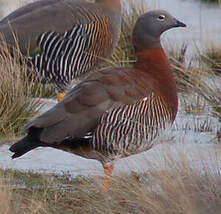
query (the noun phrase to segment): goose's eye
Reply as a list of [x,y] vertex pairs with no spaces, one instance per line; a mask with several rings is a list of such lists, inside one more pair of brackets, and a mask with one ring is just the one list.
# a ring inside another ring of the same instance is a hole
[[159,21],[164,21],[166,17],[164,16],[166,15],[160,15],[158,18]]

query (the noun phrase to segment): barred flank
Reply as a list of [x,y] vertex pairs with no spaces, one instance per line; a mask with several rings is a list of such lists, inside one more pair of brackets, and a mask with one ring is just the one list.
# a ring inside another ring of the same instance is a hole
[[93,141],[93,145],[94,149],[103,153],[108,156],[121,154],[125,155],[134,153],[133,150],[138,152],[152,147],[153,140],[164,130],[172,124],[171,112],[170,110],[162,98],[153,94],[145,99],[134,104],[130,105],[125,105],[121,107],[113,109],[106,113],[102,118],[99,125],[96,130],[94,134]]

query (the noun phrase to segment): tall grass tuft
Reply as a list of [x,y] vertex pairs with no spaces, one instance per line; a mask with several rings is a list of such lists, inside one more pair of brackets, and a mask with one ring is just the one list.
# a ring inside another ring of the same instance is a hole
[[211,68],[214,73],[215,71],[215,74],[221,74],[221,48],[219,47],[212,46],[207,48],[206,49],[203,54],[200,55],[201,58],[204,63]]
[[0,52],[0,135],[3,136],[8,134],[12,135],[19,134],[21,128],[35,113],[36,108],[41,105],[39,99],[35,99],[31,98],[34,97],[41,93],[41,86],[39,82],[35,83],[27,78],[26,74],[27,68],[27,64],[25,60],[21,55],[19,51],[13,50],[13,58],[6,44],[1,43]]
[[[198,53],[195,57],[195,63],[190,63],[189,65],[185,66],[181,63],[177,66],[174,64],[171,66],[175,68],[178,85],[181,85],[178,88],[181,92],[195,94],[197,102],[197,106],[200,102],[201,99],[205,106],[197,107],[197,108],[202,110],[202,108],[212,113],[216,116],[221,120],[221,91],[219,81],[220,83],[220,77],[213,69],[209,63],[209,61],[212,62],[212,60],[207,57],[208,52],[200,52],[197,49]],[[213,66],[218,68],[220,66],[218,62],[213,60]],[[201,111],[197,113],[202,113]]]

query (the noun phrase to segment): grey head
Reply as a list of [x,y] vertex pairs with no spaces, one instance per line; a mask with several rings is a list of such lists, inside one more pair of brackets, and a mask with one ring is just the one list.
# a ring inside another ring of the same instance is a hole
[[162,10],[154,10],[146,13],[141,16],[140,16],[135,25],[133,33],[133,42],[135,50],[136,51],[137,51],[148,48],[156,48],[161,47],[160,41],[160,37],[162,33],[172,28],[179,27],[186,27],[186,25],[175,18],[166,11]]

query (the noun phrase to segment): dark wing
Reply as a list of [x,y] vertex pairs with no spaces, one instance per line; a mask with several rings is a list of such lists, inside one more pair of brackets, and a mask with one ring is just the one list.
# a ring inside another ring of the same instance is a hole
[[113,69],[99,72],[93,75],[83,82],[78,85],[69,92],[63,100],[50,110],[26,125],[25,128],[28,129],[32,127],[43,128],[40,137],[41,141],[49,144],[58,143],[69,137],[84,137],[89,132],[94,130],[98,124],[101,117],[105,112],[112,108],[120,106],[124,104],[132,104],[149,95],[151,89],[147,87],[143,88],[142,77],[137,76],[134,71],[125,71],[121,68],[114,70]]

